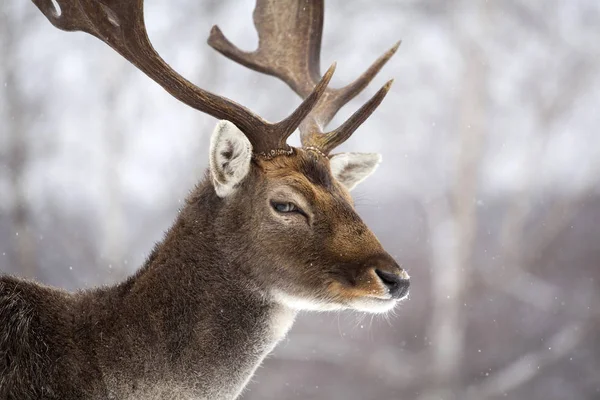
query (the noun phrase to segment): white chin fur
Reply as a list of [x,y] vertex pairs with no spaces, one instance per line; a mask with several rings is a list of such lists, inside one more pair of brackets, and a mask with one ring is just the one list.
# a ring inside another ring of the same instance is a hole
[[359,311],[371,313],[385,313],[393,309],[400,300],[394,299],[390,299],[384,300],[371,298],[363,298],[355,300],[351,303],[349,308]]
[[273,294],[275,300],[279,303],[289,308],[300,311],[304,310],[309,311],[327,311],[350,310],[372,313],[385,313],[393,309],[399,300],[395,299],[389,299],[363,298],[354,300],[352,303],[345,305],[333,303],[319,302],[314,300],[302,298],[284,293],[276,290]]
[[302,298],[279,291],[274,291],[273,296],[276,301],[281,304],[292,309],[300,311],[302,310],[313,311],[330,311],[341,310],[345,308],[341,305],[331,303],[321,302],[315,300]]

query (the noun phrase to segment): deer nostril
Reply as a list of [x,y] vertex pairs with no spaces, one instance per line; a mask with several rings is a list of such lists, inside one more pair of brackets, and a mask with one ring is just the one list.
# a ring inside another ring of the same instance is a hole
[[405,275],[400,275],[390,272],[375,269],[375,272],[388,289],[390,294],[394,298],[399,299],[405,297],[408,293],[409,288],[410,284],[410,280],[403,277]]
[[385,285],[389,287],[396,286],[401,278],[400,277],[400,276],[393,273],[384,271],[377,269],[375,271],[378,276],[383,282]]

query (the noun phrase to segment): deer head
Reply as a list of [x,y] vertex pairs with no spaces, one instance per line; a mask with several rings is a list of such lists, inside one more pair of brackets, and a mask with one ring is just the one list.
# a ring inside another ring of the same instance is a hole
[[[62,9],[58,13],[51,0],[32,0],[55,26],[64,30],[80,30],[93,35],[105,42],[183,103],[222,120],[217,125],[211,139],[209,154],[210,165],[207,184],[214,199],[211,214],[220,251],[232,260],[242,260],[248,267],[240,272],[259,284],[266,295],[292,308],[326,310],[348,308],[373,312],[387,311],[408,292],[409,278],[382,246],[356,213],[349,191],[373,172],[381,160],[379,154],[365,153],[330,154],[332,150],[346,140],[372,113],[384,98],[393,82],[389,82],[336,130],[322,132],[341,107],[363,90],[397,49],[398,43],[382,56],[356,81],[340,89],[327,88],[334,66],[321,76],[319,67],[324,5],[322,0],[258,0],[253,18],[259,35],[259,48],[251,53],[241,51],[227,40],[218,27],[213,27],[207,43],[229,58],[255,70],[280,78],[304,100],[288,118],[271,124],[235,102],[197,87],[174,71],[154,50],[147,36],[143,14],[143,0],[56,0]],[[201,204],[198,194],[191,196],[182,215],[195,215]],[[302,148],[292,148],[285,141],[298,127],[300,131]]]

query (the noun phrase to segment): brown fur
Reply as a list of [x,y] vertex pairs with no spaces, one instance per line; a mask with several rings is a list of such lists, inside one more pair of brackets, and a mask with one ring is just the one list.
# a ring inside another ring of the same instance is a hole
[[[331,175],[327,160],[313,153],[297,149],[294,156],[281,156],[269,161],[253,161],[249,174],[234,194],[220,199],[207,177],[190,195],[174,224],[140,270],[121,284],[72,294],[9,276],[0,276],[0,400],[48,399],[205,398],[235,398],[264,357],[274,346],[291,324],[295,311],[275,300],[272,294],[277,291],[316,302],[352,308],[352,301],[363,297],[384,295],[385,288],[373,273],[374,267],[396,273],[401,271],[356,213],[348,193]],[[307,214],[276,215],[269,202],[274,199],[288,201],[291,195]]]

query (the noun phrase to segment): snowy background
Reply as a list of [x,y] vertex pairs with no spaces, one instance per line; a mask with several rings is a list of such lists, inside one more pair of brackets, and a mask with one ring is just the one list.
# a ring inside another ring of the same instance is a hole
[[[495,399],[571,400],[600,398],[600,8],[598,0],[470,0],[330,0],[326,5],[322,60],[324,68],[336,60],[339,64],[331,85],[344,86],[399,39],[404,40],[398,52],[368,89],[339,113],[332,126],[339,124],[392,76],[396,84],[378,110],[341,149],[382,153],[384,162],[375,175],[355,190],[358,210],[389,251],[412,275],[411,297],[389,318],[330,313],[302,315],[287,338],[259,370],[242,399],[468,400]],[[73,290],[118,281],[135,271],[174,218],[183,199],[207,166],[208,140],[215,120],[179,103],[103,43],[83,33],[65,33],[54,28],[30,1],[1,1],[0,12],[0,270]],[[300,101],[277,79],[247,70],[219,55],[205,44],[211,26],[217,23],[233,42],[248,50],[258,43],[251,20],[253,1],[147,0],[146,9],[148,30],[155,47],[177,71],[202,87],[234,99],[272,121],[285,117]]]

